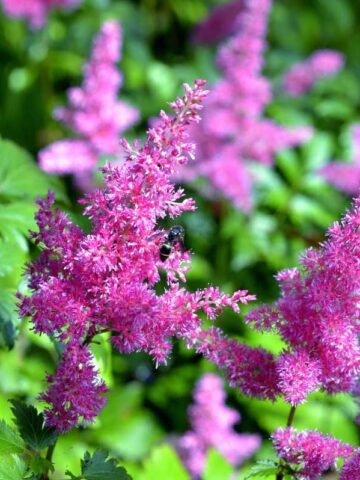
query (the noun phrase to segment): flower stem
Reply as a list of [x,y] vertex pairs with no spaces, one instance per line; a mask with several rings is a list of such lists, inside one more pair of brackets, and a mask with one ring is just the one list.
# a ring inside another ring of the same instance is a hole
[[[289,413],[286,424],[286,427],[291,427],[292,424],[294,419],[296,408],[295,406],[292,406]],[[275,480],[283,480],[284,476],[284,475],[283,471],[278,471],[276,474]]]
[[[52,460],[52,458],[54,450],[56,445],[56,441],[51,445],[49,446],[45,457],[50,463]],[[42,480],[49,480],[49,469],[48,469],[42,474],[41,479]]]

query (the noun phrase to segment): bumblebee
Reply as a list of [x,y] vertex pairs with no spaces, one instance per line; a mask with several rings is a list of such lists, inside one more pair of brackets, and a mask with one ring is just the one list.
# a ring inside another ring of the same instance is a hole
[[164,242],[160,247],[160,258],[163,262],[168,258],[171,253],[172,249],[175,245],[179,245],[183,252],[185,250],[184,241],[185,231],[183,227],[179,225],[175,225],[169,229],[166,235]]

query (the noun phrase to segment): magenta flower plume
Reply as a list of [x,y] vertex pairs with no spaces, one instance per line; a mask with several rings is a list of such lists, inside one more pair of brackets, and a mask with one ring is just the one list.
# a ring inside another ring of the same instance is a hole
[[104,23],[94,42],[91,58],[84,68],[85,79],[82,87],[71,88],[68,93],[69,107],[55,109],[55,117],[71,129],[80,138],[58,141],[39,152],[39,162],[42,169],[50,173],[65,174],[74,174],[79,177],[86,175],[93,171],[100,156],[105,155],[112,156],[119,155],[120,149],[120,135],[137,121],[139,117],[139,113],[136,109],[124,102],[117,99],[117,94],[122,82],[122,77],[115,65],[120,60],[121,36],[120,25],[114,21],[109,21]]
[[348,459],[345,463],[343,467],[340,475],[339,480],[355,480],[360,479],[360,449],[357,449],[352,457]]
[[[34,331],[55,337],[65,345],[65,355],[79,355],[85,345],[90,344],[94,335],[106,331],[111,333],[111,342],[122,353],[142,351],[149,353],[157,364],[165,362],[171,350],[173,337],[184,339],[188,347],[193,347],[200,335],[202,322],[197,313],[200,309],[213,320],[227,306],[239,312],[238,303],[245,303],[253,298],[244,291],[235,292],[233,296],[225,295],[213,286],[190,294],[181,283],[188,268],[189,254],[175,242],[168,257],[164,262],[160,257],[160,248],[166,237],[164,230],[158,227],[158,221],[168,216],[172,218],[195,208],[193,200],[184,198],[182,189],[176,189],[171,180],[177,171],[194,152],[194,146],[188,142],[187,130],[191,124],[198,121],[201,104],[207,93],[204,89],[204,81],[197,80],[193,89],[185,84],[185,95],[171,104],[174,117],[162,112],[157,127],[149,130],[147,140],[142,147],[137,141],[132,146],[123,140],[124,160],[117,165],[109,164],[103,168],[105,187],[88,194],[82,202],[86,206],[84,212],[92,222],[92,229],[86,234],[71,222],[66,215],[52,207],[54,200],[52,194],[39,202],[40,209],[36,217],[39,231],[33,234],[35,242],[43,248],[39,257],[29,265],[28,271],[31,296],[21,299],[21,315],[32,316]],[[68,429],[82,419],[89,420],[93,411],[93,418],[100,407],[102,390],[91,372],[83,368],[80,373],[89,384],[88,395],[94,398],[85,417],[81,404],[62,396],[57,403],[55,393],[61,389],[61,372],[49,377],[50,386],[45,398],[50,404],[46,417],[60,429]],[[165,269],[168,283],[162,294],[155,293],[155,285],[160,279],[159,268]],[[64,425],[57,420],[64,408],[67,413]],[[69,359],[64,357],[63,362],[68,363]]]
[[258,162],[268,166],[272,165],[276,153],[282,149],[301,144],[309,138],[312,131],[310,127],[286,128],[264,117],[264,109],[271,99],[271,87],[269,81],[261,75],[264,53],[266,45],[265,40],[268,16],[271,6],[271,0],[244,0],[241,9],[236,1],[231,8],[237,8],[241,11],[236,17],[236,34],[219,50],[217,62],[223,76],[214,87],[205,104],[202,124],[194,127],[192,137],[197,145],[197,153],[196,162],[190,163],[188,168],[182,171],[182,178],[189,181],[200,175],[208,179],[212,194],[220,193],[233,202],[235,206],[248,213],[252,207],[252,188],[253,180],[249,166],[251,162]]
[[360,123],[357,123],[351,126],[352,148],[352,163],[347,163],[336,161],[331,162],[323,168],[321,169],[320,173],[328,182],[349,195],[358,195],[360,188]]
[[[353,447],[329,436],[324,435],[314,431],[309,431],[305,430],[298,433],[295,429],[291,428],[282,429],[280,428],[273,433],[272,438],[274,447],[279,457],[289,463],[301,467],[297,471],[293,473],[294,478],[304,480],[314,480],[319,478],[321,474],[332,467],[336,467],[338,457],[349,458],[353,451]],[[351,477],[354,479],[358,477]]]
[[33,29],[38,29],[44,26],[47,20],[47,17],[51,10],[61,8],[69,9],[75,6],[81,2],[81,0],[1,0],[2,6],[5,14],[9,16],[26,20]]
[[65,431],[72,427],[80,419],[85,423],[94,419],[104,405],[106,401],[104,394],[107,390],[104,382],[99,379],[98,373],[94,365],[94,360],[88,346],[76,346],[69,345],[66,349],[64,353],[55,375],[48,375],[47,380],[50,385],[47,391],[42,394],[40,398],[50,406],[44,412],[45,417],[47,424],[54,427],[59,431]]
[[330,393],[339,392],[351,392],[360,373],[359,317],[360,267],[359,263],[360,247],[360,199],[356,199],[352,210],[345,215],[340,223],[335,223],[329,228],[327,241],[322,244],[318,250],[308,249],[301,259],[302,268],[281,271],[277,276],[282,295],[275,304],[254,309],[247,316],[247,320],[260,330],[269,330],[274,328],[282,337],[289,347],[276,359],[276,367],[279,377],[279,386],[286,400],[294,406],[303,402],[309,393],[320,388]]
[[293,96],[298,96],[309,91],[316,81],[323,77],[324,77],[336,74],[344,66],[344,60],[343,55],[336,51],[323,49],[325,50],[319,50],[314,53],[307,59],[292,66],[289,71],[284,74],[283,81],[284,90],[289,94]]
[[254,453],[261,445],[261,436],[254,434],[237,434],[232,426],[240,420],[240,414],[235,410],[225,406],[225,393],[222,380],[216,375],[208,373],[202,376],[196,386],[194,393],[194,402],[189,408],[189,415],[191,430],[187,432],[177,440],[177,448],[184,463],[194,478],[199,478],[204,470],[207,451],[211,448],[218,450],[232,465],[237,466]]

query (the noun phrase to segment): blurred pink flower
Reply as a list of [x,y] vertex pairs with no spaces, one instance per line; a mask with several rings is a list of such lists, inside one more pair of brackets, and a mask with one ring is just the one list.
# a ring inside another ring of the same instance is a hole
[[352,163],[347,163],[336,161],[331,162],[320,170],[321,175],[331,184],[349,195],[358,195],[360,188],[360,122],[352,126],[351,131],[353,151],[352,154]]
[[214,7],[208,16],[196,28],[193,35],[194,41],[198,43],[208,43],[217,42],[222,39],[235,33],[237,25],[237,16],[244,6],[245,2],[244,0],[233,0],[233,1],[220,5]]
[[310,90],[314,83],[319,79],[323,77],[336,74],[344,65],[344,58],[342,54],[336,51],[323,49],[325,50],[319,50],[314,53],[307,59],[292,66],[289,71],[284,74],[283,81],[284,88],[287,93],[294,96],[298,96]]
[[248,213],[252,207],[252,187],[253,181],[248,164],[255,161],[271,166],[275,155],[279,150],[303,143],[311,136],[313,130],[309,127],[286,128],[264,117],[264,109],[271,100],[271,87],[269,81],[261,75],[264,53],[266,45],[265,40],[268,16],[271,6],[271,0],[244,0],[240,13],[236,16],[236,33],[218,52],[217,62],[223,76],[215,85],[205,103],[202,123],[193,127],[192,138],[197,147],[196,161],[190,163],[181,173],[181,180],[190,181],[199,176],[203,176],[208,180],[214,195],[218,192],[233,202],[235,206]]
[[340,475],[339,480],[356,480],[360,479],[360,449],[357,449],[352,457],[346,461],[344,465]]
[[226,396],[223,386],[223,382],[218,376],[209,373],[202,376],[194,389],[194,402],[189,408],[189,418],[192,429],[179,438],[176,443],[179,453],[184,463],[194,478],[199,478],[205,466],[206,454],[210,448],[214,448],[234,466],[238,466],[258,449],[261,443],[261,436],[254,434],[239,434],[233,429],[234,424],[240,422],[240,415],[237,411],[226,406],[225,401]]
[[117,99],[117,94],[122,82],[122,77],[115,65],[120,60],[121,36],[120,25],[112,20],[104,23],[94,42],[91,58],[84,68],[85,79],[82,87],[71,88],[68,92],[69,106],[56,109],[54,113],[56,118],[61,121],[78,135],[80,139],[59,141],[43,149],[39,154],[39,162],[42,169],[50,173],[82,175],[82,179],[95,169],[98,160],[101,155],[117,156],[121,153],[120,140],[120,135],[137,121],[139,117],[139,112],[128,104]]
[[59,8],[64,8],[68,9],[73,7],[80,3],[83,0],[1,0],[1,1],[5,14],[12,17],[25,19],[29,23],[32,28],[37,29],[43,27],[47,20],[47,16],[51,10]]

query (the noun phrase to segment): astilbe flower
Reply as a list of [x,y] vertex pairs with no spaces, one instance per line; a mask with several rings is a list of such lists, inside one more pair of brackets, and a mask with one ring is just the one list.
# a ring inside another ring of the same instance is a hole
[[328,182],[349,195],[358,195],[360,188],[360,123],[357,123],[351,126],[352,152],[352,163],[347,163],[336,161],[331,162],[321,169],[320,173]]
[[199,478],[205,466],[206,454],[210,448],[214,448],[220,453],[234,466],[238,466],[258,449],[261,443],[261,436],[254,434],[238,434],[233,428],[234,424],[239,422],[241,417],[237,411],[226,406],[225,401],[226,396],[221,378],[210,373],[202,375],[194,390],[194,402],[189,408],[189,419],[192,428],[176,441],[176,445],[183,462],[194,478]]
[[352,457],[348,459],[345,463],[343,467],[340,475],[339,480],[356,480],[360,479],[360,449],[357,449]]
[[[193,154],[194,147],[187,139],[187,129],[191,123],[199,121],[199,111],[206,93],[203,81],[197,80],[193,89],[186,85],[184,97],[171,104],[175,114],[172,118],[162,112],[157,127],[148,130],[148,139],[142,147],[136,141],[133,146],[124,141],[125,159],[120,165],[107,164],[104,168],[104,189],[91,191],[82,202],[86,205],[84,213],[93,223],[88,235],[73,224],[65,214],[52,207],[55,198],[51,195],[39,202],[40,208],[36,216],[39,231],[33,234],[34,241],[43,248],[39,257],[30,264],[28,271],[31,296],[21,299],[20,310],[22,316],[31,316],[35,332],[54,337],[64,345],[64,355],[58,373],[49,377],[50,387],[43,397],[48,402],[47,421],[61,431],[75,426],[79,419],[92,420],[102,404],[103,384],[95,379],[89,351],[85,348],[96,333],[111,332],[111,342],[122,353],[142,351],[149,353],[157,364],[164,363],[171,350],[171,337],[183,338],[190,348],[195,344],[202,329],[197,311],[202,310],[213,319],[227,306],[239,312],[238,303],[244,303],[253,298],[244,291],[238,291],[231,297],[212,287],[191,293],[179,284],[188,268],[189,253],[174,245],[167,261],[160,261],[159,250],[166,234],[156,223],[167,216],[173,218],[196,207],[191,199],[183,198],[183,190],[175,188],[171,180],[175,173]],[[58,395],[62,388],[66,392],[67,375],[61,374],[70,363],[69,370],[82,381],[78,389],[70,382],[73,394]],[[165,269],[168,282],[161,295],[155,292],[155,285],[160,279],[159,268]],[[82,397],[87,399],[90,408],[85,411]],[[77,368],[76,359],[83,357],[81,368]]]
[[278,385],[287,402],[295,406],[305,401],[309,393],[320,388],[330,394],[337,392],[351,392],[360,373],[359,316],[360,284],[360,267],[359,263],[360,249],[360,197],[355,202],[352,210],[345,215],[340,223],[336,222],[328,229],[328,238],[318,250],[308,249],[300,260],[302,267],[282,271],[277,276],[281,292],[281,296],[275,304],[254,309],[245,318],[260,330],[276,330],[287,344],[287,349],[280,354],[276,360],[276,368],[279,379]]
[[68,92],[69,107],[57,108],[54,113],[56,119],[60,120],[77,135],[77,139],[64,140],[56,142],[39,152],[40,167],[47,172],[61,174],[74,174],[81,186],[82,180],[91,178],[91,173],[95,168],[100,156],[104,155],[113,156],[120,156],[120,135],[138,120],[139,114],[138,110],[117,98],[117,93],[122,83],[122,76],[115,65],[120,60],[121,40],[121,27],[116,21],[106,21],[94,41],[91,58],[84,68],[84,74],[85,78],[82,86],[71,88]]
[[261,73],[264,52],[266,44],[265,39],[268,15],[271,7],[271,0],[244,0],[243,5],[236,19],[236,33],[218,52],[217,62],[223,76],[214,86],[205,104],[202,124],[193,128],[192,137],[197,145],[197,154],[196,161],[189,164],[188,168],[182,171],[182,179],[191,180],[199,176],[207,178],[213,194],[218,191],[246,213],[252,209],[252,187],[253,181],[249,166],[253,162],[258,162],[268,166],[272,165],[275,155],[279,150],[300,144],[308,139],[312,131],[310,127],[286,128],[269,119],[264,118],[264,109],[271,99],[271,87],[269,82]]
[[315,52],[307,59],[292,66],[289,71],[284,74],[283,79],[283,89],[289,94],[293,96],[298,96],[310,90],[316,81],[323,77],[336,74],[343,66],[344,62],[344,59],[342,54],[336,51],[328,49],[323,49]]
[[[335,467],[338,457],[349,458],[353,452],[353,448],[350,444],[345,444],[335,438],[321,434],[315,431],[310,431],[306,430],[299,432],[292,428],[283,429],[279,428],[272,435],[274,447],[279,457],[288,463],[299,466],[299,469],[293,473],[294,478],[304,480],[314,480],[319,478],[321,474],[333,467]],[[350,477],[354,480],[359,477]]]
[[1,0],[2,6],[5,14],[12,17],[25,19],[34,30],[43,27],[47,20],[47,17],[51,10],[59,8],[64,8],[68,9],[74,7],[82,1],[80,0]]
[[244,0],[233,0],[233,1],[223,4],[215,6],[210,13],[196,28],[193,36],[193,40],[198,43],[208,43],[217,42],[235,33],[237,26],[237,17],[239,13],[244,7]]

